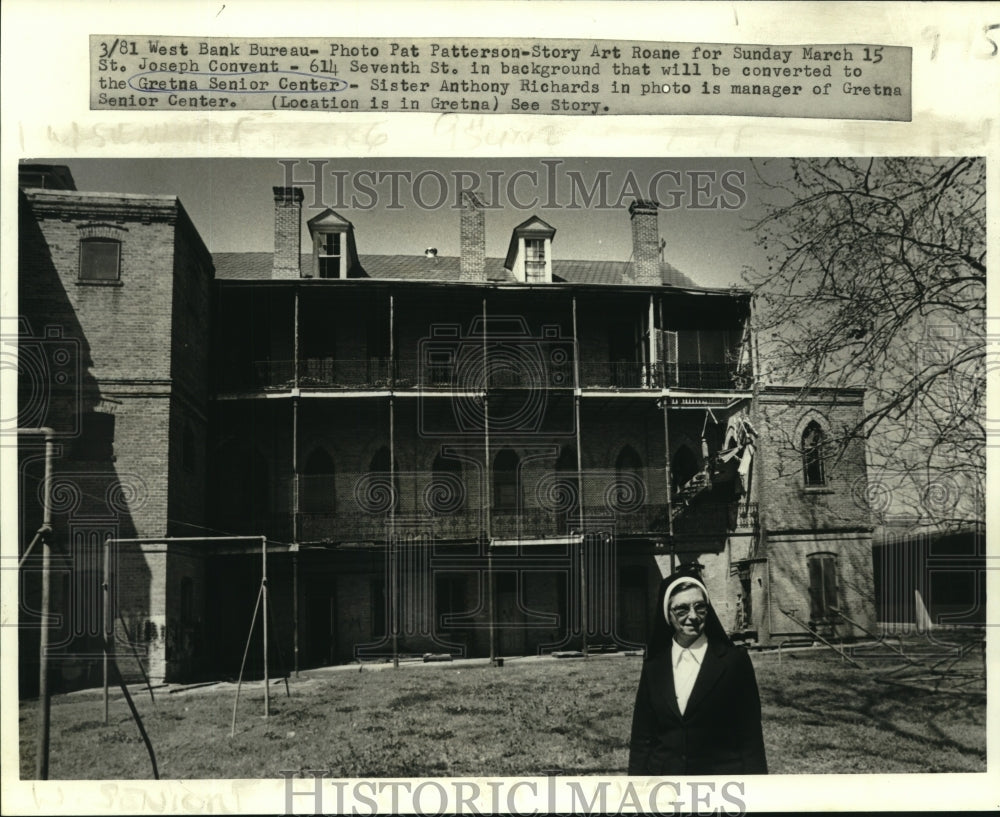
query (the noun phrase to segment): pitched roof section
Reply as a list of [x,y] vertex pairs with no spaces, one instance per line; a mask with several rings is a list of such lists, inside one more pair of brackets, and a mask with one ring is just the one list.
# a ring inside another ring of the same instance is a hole
[[[427,280],[431,281],[458,282],[460,273],[459,258],[438,256],[431,258],[421,255],[361,255],[359,259],[362,268],[369,278],[414,281]],[[570,283],[589,284],[621,285],[631,278],[631,262],[579,260],[552,260],[553,278]],[[267,252],[245,253],[214,253],[216,278],[223,280],[270,280],[273,255]],[[665,286],[700,288],[693,280],[666,262],[660,262],[661,280]],[[504,258],[486,258],[486,276],[488,281],[517,283],[512,274],[504,268]],[[308,269],[312,257],[308,254],[302,254],[302,269]]]

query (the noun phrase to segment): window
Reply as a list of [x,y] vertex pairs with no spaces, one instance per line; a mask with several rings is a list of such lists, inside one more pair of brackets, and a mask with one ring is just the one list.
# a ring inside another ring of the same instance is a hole
[[544,282],[546,278],[545,245],[545,239],[525,239],[525,275],[527,283]]
[[517,510],[520,504],[520,497],[518,480],[519,456],[510,448],[502,450],[498,453],[494,462],[494,507],[498,510]]
[[334,463],[329,454],[322,448],[315,448],[306,459],[300,481],[300,510],[304,513],[334,513],[336,509],[336,491]]
[[808,556],[809,587],[810,605],[810,621],[814,623],[829,622],[836,618],[837,598],[836,555],[831,553],[818,553]]
[[341,278],[342,243],[342,233],[326,233],[319,236],[318,252],[319,278]]
[[118,281],[120,277],[120,251],[121,243],[117,240],[101,238],[87,238],[80,241],[79,263],[79,279],[83,281]]
[[805,486],[822,486],[826,484],[824,462],[824,435],[818,423],[812,421],[806,427],[802,436],[802,447],[804,480]]

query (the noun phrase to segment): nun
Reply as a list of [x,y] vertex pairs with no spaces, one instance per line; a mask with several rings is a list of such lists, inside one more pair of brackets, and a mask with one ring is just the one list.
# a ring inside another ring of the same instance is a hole
[[746,650],[733,645],[712,607],[706,587],[694,574],[680,571],[664,579],[659,588],[657,610],[643,665],[633,714],[628,772],[631,776],[654,775],[734,775],[767,774],[767,768],[761,721],[761,705],[752,663]]

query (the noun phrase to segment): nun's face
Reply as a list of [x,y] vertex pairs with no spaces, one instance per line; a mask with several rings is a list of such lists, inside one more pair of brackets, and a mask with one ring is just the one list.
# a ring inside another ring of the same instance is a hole
[[677,642],[682,646],[690,646],[703,632],[707,608],[706,598],[700,588],[695,587],[683,590],[673,594],[666,604],[668,621],[673,628]]

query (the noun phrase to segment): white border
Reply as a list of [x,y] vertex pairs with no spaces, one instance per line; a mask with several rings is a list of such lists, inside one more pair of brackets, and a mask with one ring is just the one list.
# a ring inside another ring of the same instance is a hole
[[[16,162],[20,157],[251,156],[551,156],[987,155],[990,258],[997,258],[1000,59],[984,28],[1000,22],[997,6],[986,3],[731,3],[627,2],[438,3],[252,2],[217,0],[213,3],[65,2],[9,0],[2,5],[2,270],[0,315],[16,315]],[[913,47],[913,119],[908,123],[738,117],[616,117],[440,116],[432,114],[340,114],[337,129],[330,129],[331,115],[240,111],[202,114],[90,112],[87,41],[89,33],[214,36],[317,36],[329,31],[338,36],[524,36],[767,44],[869,42]],[[17,674],[11,663],[14,629],[5,625],[1,632],[3,813],[128,813],[144,802],[122,792],[166,792],[167,812],[184,809],[184,794],[206,797],[217,791],[237,796],[241,811],[281,811],[284,801],[283,781],[84,782],[17,783]],[[960,809],[1000,807],[1000,794],[987,775],[833,775],[768,777],[747,781],[746,801],[751,810],[904,809]],[[989,638],[989,770],[996,779],[999,717],[995,686],[1000,662],[997,638]],[[15,553],[16,490],[1,493],[3,555]],[[16,619],[16,571],[1,571],[4,625]],[[0,448],[4,487],[10,489],[14,449]],[[996,504],[988,521],[988,553],[996,557]],[[988,596],[1000,598],[1000,570],[988,572]],[[4,369],[1,391],[5,405],[13,396],[12,373]],[[988,417],[997,411],[993,371],[989,390]],[[989,315],[998,315],[996,286],[988,291]],[[1000,604],[989,607],[989,623],[996,627]],[[145,811],[158,811],[159,795],[146,802]],[[996,451],[989,451],[989,474],[996,471]],[[1000,44],[1000,28],[988,33]]]

